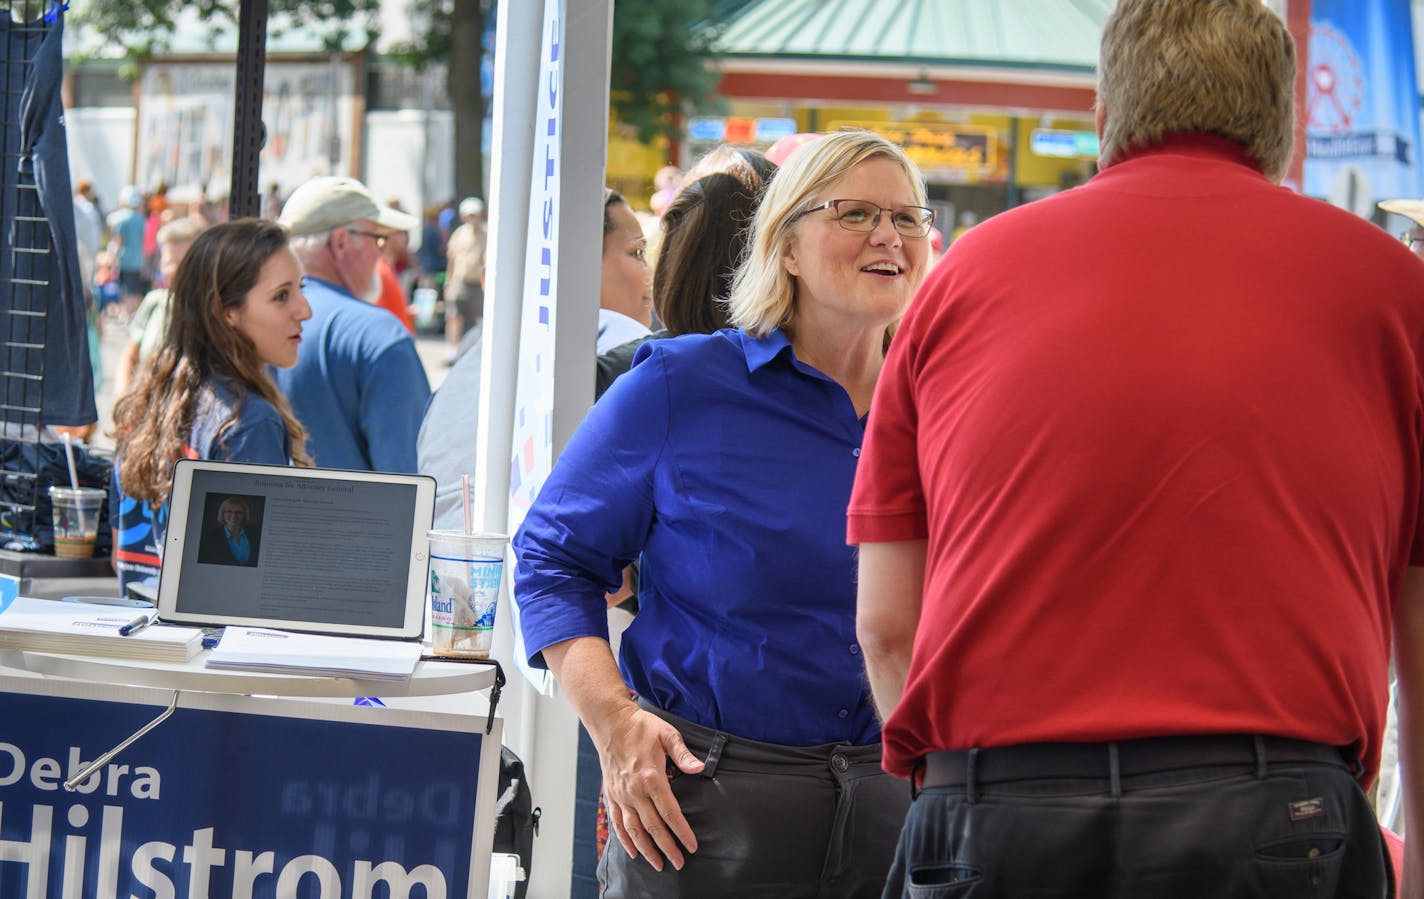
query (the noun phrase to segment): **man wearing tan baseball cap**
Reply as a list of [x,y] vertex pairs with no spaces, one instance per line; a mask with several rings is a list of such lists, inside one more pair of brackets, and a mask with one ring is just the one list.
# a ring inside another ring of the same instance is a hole
[[1405,217],[1411,221],[1411,227],[1400,235],[1402,241],[1417,255],[1424,259],[1424,200],[1404,199],[1393,199],[1378,202],[1378,207],[1386,211]]
[[300,186],[288,199],[278,220],[292,233],[291,247],[304,267],[302,291],[312,307],[312,317],[304,325],[296,366],[276,372],[274,377],[308,432],[308,449],[318,467],[398,472],[416,472],[416,434],[431,389],[412,340],[395,315],[368,303],[381,250],[391,235],[417,227],[416,218],[378,203],[365,184],[347,177],[319,177]]

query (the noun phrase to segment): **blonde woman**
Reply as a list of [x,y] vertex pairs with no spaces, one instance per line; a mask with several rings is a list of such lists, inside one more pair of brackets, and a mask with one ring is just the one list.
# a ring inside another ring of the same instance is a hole
[[[854,556],[845,544],[845,513],[867,412],[890,333],[926,272],[931,213],[918,171],[899,148],[868,132],[832,134],[799,150],[774,177],[753,220],[750,252],[731,289],[729,330],[648,343],[590,414],[561,457],[516,538],[516,589],[530,661],[551,668],[599,748],[613,833],[599,867],[607,896],[879,897],[909,795],[880,771],[879,729],[855,638]],[[639,614],[622,638],[620,671],[608,646],[604,594],[618,586],[623,566],[642,557]]]

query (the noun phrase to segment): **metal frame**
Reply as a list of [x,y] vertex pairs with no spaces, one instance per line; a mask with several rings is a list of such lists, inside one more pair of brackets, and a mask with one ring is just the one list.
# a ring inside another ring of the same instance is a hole
[[239,30],[234,115],[234,146],[229,208],[231,218],[254,217],[261,215],[259,175],[259,158],[266,136],[262,116],[268,0],[242,0],[239,13]]

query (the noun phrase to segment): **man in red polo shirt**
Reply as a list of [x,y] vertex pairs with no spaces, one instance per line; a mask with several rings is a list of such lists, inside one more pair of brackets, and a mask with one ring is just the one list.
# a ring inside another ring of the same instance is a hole
[[885,767],[918,785],[885,896],[914,895],[1219,897],[1384,896],[1388,876],[1378,828],[1360,788],[1377,769],[1392,624],[1397,628],[1405,710],[1417,722],[1424,633],[1424,591],[1407,569],[1424,563],[1420,522],[1424,269],[1398,241],[1363,220],[1278,187],[1292,148],[1294,45],[1283,23],[1258,0],[1119,0],[1103,31],[1098,110],[1102,172],[1084,186],[987,220],[955,244],[924,285],[894,339],[875,398],[849,514],[849,541],[861,546],[858,634],[884,727]]

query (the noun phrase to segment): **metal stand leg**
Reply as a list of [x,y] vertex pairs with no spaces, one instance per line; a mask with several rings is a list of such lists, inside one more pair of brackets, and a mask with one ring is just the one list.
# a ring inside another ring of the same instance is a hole
[[167,708],[156,717],[113,748],[90,763],[64,782],[64,788],[68,791],[72,791],[96,771],[104,766],[122,751],[166,719],[175,711],[180,691],[174,689],[172,698]]

